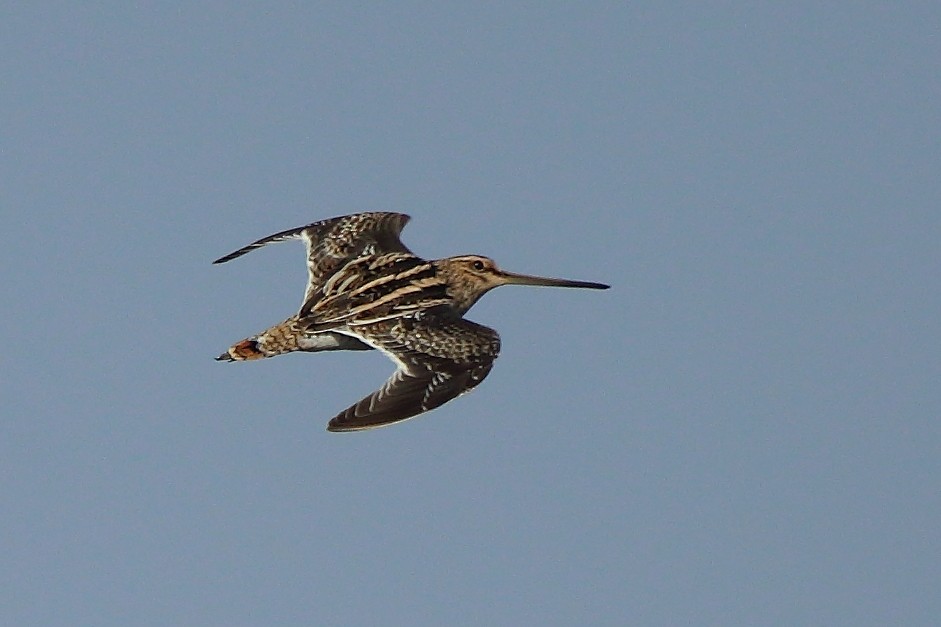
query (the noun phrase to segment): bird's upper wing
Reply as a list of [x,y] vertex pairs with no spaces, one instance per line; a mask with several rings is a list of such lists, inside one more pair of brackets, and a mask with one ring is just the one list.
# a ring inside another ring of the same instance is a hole
[[450,315],[414,315],[357,327],[358,335],[366,342],[387,353],[400,366],[380,389],[339,414],[329,422],[328,430],[336,432],[365,430],[399,422],[435,408],[477,386],[489,373],[500,349],[500,338],[493,329]]
[[280,232],[258,240],[214,261],[215,265],[229,261],[270,243],[296,239],[304,240],[307,250],[308,282],[304,303],[308,302],[313,294],[318,291],[330,276],[349,261],[359,256],[380,254],[393,252],[411,254],[399,239],[401,231],[410,218],[406,214],[381,212],[368,212],[349,215],[316,222],[300,227]]

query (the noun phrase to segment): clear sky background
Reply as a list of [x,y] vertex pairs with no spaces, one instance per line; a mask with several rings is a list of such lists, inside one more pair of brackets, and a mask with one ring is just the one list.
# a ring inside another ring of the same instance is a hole
[[[21,3],[0,9],[0,209],[3,227],[0,380],[0,625],[577,625],[936,624],[941,612],[941,289],[941,5],[935,2],[877,3],[302,3],[298,4]],[[271,232],[363,209],[411,213],[403,240],[423,257],[485,253],[510,270],[611,283],[607,292],[506,287],[487,295],[467,317],[500,330],[504,349],[489,379],[475,391],[417,420],[364,434],[328,434],[326,420],[380,385],[394,368],[380,353],[298,354],[246,365],[213,362],[228,345],[290,315],[300,303],[305,277],[300,244],[279,244],[220,267],[211,260]]]

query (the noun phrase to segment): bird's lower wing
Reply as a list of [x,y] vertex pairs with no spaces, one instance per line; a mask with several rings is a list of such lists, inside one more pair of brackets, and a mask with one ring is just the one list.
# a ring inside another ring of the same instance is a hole
[[499,351],[500,341],[496,331],[463,319],[416,316],[380,322],[361,330],[364,341],[387,353],[400,367],[380,389],[339,414],[329,422],[328,430],[338,432],[365,430],[399,422],[433,409],[474,388],[487,376]]

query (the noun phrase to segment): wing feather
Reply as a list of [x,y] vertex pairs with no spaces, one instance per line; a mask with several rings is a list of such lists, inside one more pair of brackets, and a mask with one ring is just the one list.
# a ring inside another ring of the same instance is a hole
[[295,239],[303,239],[307,249],[308,283],[304,300],[305,304],[332,274],[356,257],[394,252],[411,254],[400,240],[400,233],[411,217],[402,213],[379,212],[368,212],[348,215],[316,222],[300,227],[283,231],[260,239],[214,261],[213,264],[222,264],[268,244]]

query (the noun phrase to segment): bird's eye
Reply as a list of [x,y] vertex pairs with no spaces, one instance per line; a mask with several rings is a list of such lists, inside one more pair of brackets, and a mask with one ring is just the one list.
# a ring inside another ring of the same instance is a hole
[[485,266],[484,262],[480,260],[477,260],[473,262],[472,266],[475,270],[479,271],[483,271],[485,267]]

